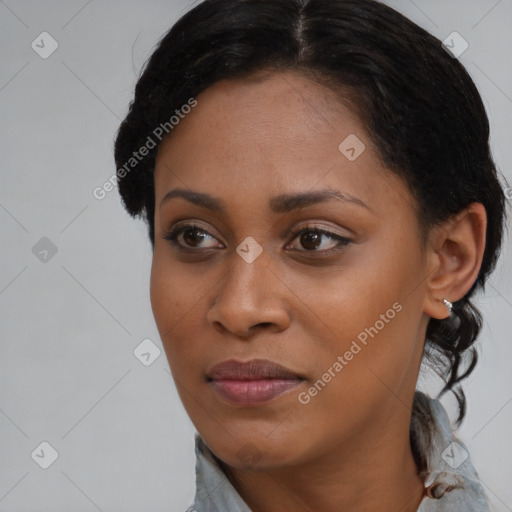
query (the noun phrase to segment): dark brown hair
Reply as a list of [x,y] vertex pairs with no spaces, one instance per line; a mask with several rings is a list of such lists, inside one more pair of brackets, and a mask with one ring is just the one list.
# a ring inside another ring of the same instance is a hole
[[[470,300],[477,289],[482,289],[499,256],[506,213],[506,201],[489,147],[489,123],[483,103],[474,83],[461,63],[446,51],[439,40],[390,7],[372,0],[207,0],[200,3],[182,17],[160,41],[141,73],[129,111],[119,129],[115,143],[115,158],[118,171],[148,139],[157,127],[168,121],[175,111],[220,79],[242,79],[259,70],[293,69],[328,86],[333,90],[355,98],[356,109],[386,166],[405,180],[417,202],[419,221],[423,234],[474,202],[483,203],[487,214],[486,248],[478,277],[465,297],[453,304],[452,320],[431,319],[428,324],[425,356],[445,379],[443,392],[453,390],[460,406],[459,423],[464,418],[466,403],[459,382],[473,370],[478,357],[474,345],[482,326],[482,316]],[[133,216],[142,216],[147,223],[151,241],[154,247],[154,168],[157,146],[132,170],[118,175],[119,190],[126,210]]]

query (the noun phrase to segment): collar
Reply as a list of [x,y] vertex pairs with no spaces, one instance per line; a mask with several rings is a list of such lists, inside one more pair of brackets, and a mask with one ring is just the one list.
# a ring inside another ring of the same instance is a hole
[[424,481],[427,495],[420,504],[418,512],[468,511],[477,512],[489,512],[489,503],[482,485],[479,481],[478,475],[472,464],[466,445],[454,435],[448,416],[443,406],[438,400],[432,399],[417,390],[415,394],[411,422],[411,441],[423,462],[424,470],[419,474]]
[[[415,395],[411,421],[411,442],[418,454],[424,469],[420,474],[425,483],[426,495],[421,502],[417,512],[489,512],[488,500],[470,459],[466,445],[454,436],[447,413],[440,402],[418,391]],[[196,469],[196,493],[193,508],[189,509],[194,512],[251,512],[214,458],[213,454],[199,434],[195,434]]]

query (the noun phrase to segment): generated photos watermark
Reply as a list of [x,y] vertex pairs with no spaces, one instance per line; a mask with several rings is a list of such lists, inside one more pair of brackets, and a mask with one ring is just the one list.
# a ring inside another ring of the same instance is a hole
[[172,129],[179,124],[182,119],[191,112],[193,107],[197,106],[198,103],[196,99],[192,97],[171,116],[168,121],[162,123],[153,130],[151,135],[148,136],[144,144],[138,150],[133,152],[131,157],[108,179],[100,186],[93,188],[93,195],[95,199],[102,200],[106,197],[108,193],[115,189],[118,178],[123,178],[128,174],[149,154],[150,150],[154,149]]
[[379,319],[371,326],[366,328],[358,334],[357,341],[353,340],[349,349],[343,355],[339,355],[333,363],[311,387],[306,391],[299,393],[298,398],[299,403],[305,405],[309,404],[312,398],[318,395],[326,386],[330,382],[352,361],[355,355],[359,354],[368,343],[368,337],[374,338],[404,307],[398,302],[396,302],[383,314],[381,314]]

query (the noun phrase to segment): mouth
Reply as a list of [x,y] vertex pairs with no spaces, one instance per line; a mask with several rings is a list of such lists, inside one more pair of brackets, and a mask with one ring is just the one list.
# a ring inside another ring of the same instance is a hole
[[306,380],[305,377],[276,363],[266,360],[254,359],[246,362],[239,362],[235,360],[229,360],[214,366],[206,376],[206,380],[219,395],[230,403],[248,406],[261,404],[267,402],[293,390]]

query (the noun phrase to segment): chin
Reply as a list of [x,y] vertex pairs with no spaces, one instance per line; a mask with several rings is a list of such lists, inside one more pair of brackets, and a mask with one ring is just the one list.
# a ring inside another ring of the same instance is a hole
[[[274,432],[270,429],[265,429],[265,433],[258,429],[251,430],[246,428],[242,429],[228,426],[226,430],[234,434],[230,435],[225,431],[219,437],[218,432],[202,432],[198,429],[201,436],[212,451],[220,460],[231,467],[238,468],[265,470],[278,467],[288,466],[297,463],[303,454],[298,450],[304,442],[304,435],[294,435],[290,433],[289,428],[284,427],[279,431],[280,426],[276,423]],[[308,430],[302,428],[302,433]],[[238,435],[235,432],[244,432]]]

